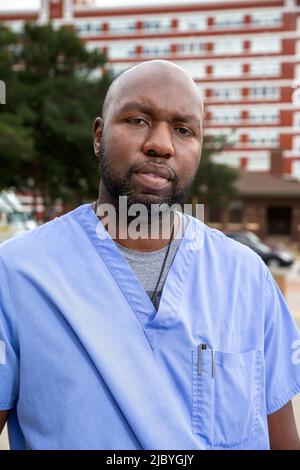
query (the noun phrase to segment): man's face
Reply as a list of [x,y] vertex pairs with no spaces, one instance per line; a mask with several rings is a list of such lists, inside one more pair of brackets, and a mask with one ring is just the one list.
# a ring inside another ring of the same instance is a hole
[[[104,120],[102,134],[100,140],[100,163],[102,178],[105,187],[117,207],[118,196],[128,196],[128,205],[135,203],[143,203],[149,208],[152,203],[173,205],[182,202],[191,185],[200,160],[202,135],[201,134],[201,122],[202,118],[200,100],[193,86],[181,72],[178,77],[155,70],[153,74],[142,72],[122,82],[111,102]],[[96,139],[100,129],[96,129]]]

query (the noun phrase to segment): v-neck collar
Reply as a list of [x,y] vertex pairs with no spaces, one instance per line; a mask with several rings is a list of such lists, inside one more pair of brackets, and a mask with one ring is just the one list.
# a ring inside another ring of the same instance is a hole
[[92,208],[91,204],[85,204],[74,210],[72,214],[82,227],[110,272],[112,276],[137,318],[153,350],[157,347],[166,331],[173,326],[180,312],[180,301],[194,251],[202,248],[203,232],[203,224],[190,216],[185,230],[164,284],[158,310],[154,306],[133,270],[122,255],[116,244],[97,217]]

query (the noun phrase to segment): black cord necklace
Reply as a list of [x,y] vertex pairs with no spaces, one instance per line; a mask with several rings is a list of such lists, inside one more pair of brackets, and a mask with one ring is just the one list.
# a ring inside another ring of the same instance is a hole
[[[151,302],[153,303],[157,293],[157,289],[162,276],[167,259],[169,254],[171,243],[173,238],[174,230],[174,223],[173,221],[172,232],[171,230],[170,240],[168,246],[163,262],[160,272],[155,288],[151,297]],[[97,215],[97,202],[96,200],[93,204],[92,202],[92,206],[96,215]]]
[[174,230],[174,222],[173,224],[169,244],[164,258],[163,262],[155,289],[151,297],[152,304],[155,298],[157,293],[157,289],[163,273],[164,269],[168,256],[170,249],[171,243],[173,238]]

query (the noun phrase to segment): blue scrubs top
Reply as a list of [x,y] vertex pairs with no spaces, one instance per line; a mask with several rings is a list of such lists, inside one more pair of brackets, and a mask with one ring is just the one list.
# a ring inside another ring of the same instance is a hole
[[284,300],[267,268],[254,252],[191,217],[165,283],[158,312],[154,307],[136,276],[94,213],[90,205],[86,204],[26,234],[2,244],[0,248],[0,410],[14,408],[9,418],[9,432],[11,447],[17,449],[269,449],[267,415],[279,409],[300,390],[300,336]]

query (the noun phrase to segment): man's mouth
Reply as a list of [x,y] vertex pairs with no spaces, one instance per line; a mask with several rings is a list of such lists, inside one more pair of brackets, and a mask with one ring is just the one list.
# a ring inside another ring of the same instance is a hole
[[147,161],[139,165],[136,170],[134,175],[136,181],[139,186],[142,186],[142,192],[155,193],[159,192],[170,186],[173,179],[173,172],[170,168],[165,165]]
[[159,175],[156,173],[148,173],[138,172],[135,174],[138,181],[138,182],[142,184],[146,190],[151,190],[155,191],[163,189],[169,185],[170,185],[170,181],[169,179]]

